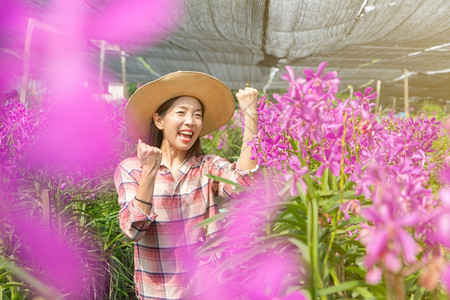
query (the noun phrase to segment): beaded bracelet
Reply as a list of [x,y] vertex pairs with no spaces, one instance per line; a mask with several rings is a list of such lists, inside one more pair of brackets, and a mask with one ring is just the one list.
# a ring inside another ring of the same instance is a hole
[[139,202],[152,206],[152,203],[150,202],[145,201],[138,199],[135,195],[134,199]]

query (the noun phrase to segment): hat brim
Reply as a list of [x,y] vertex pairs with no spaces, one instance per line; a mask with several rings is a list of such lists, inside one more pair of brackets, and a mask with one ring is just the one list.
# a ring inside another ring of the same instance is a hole
[[234,98],[229,88],[220,80],[210,75],[204,73],[191,71],[178,71],[161,77],[140,87],[130,98],[125,109],[125,124],[127,131],[131,138],[136,142],[139,138],[143,141],[148,141],[150,133],[150,125],[154,114],[159,107],[166,101],[179,96],[190,96],[196,98],[202,102],[204,108],[203,123],[203,127],[200,136],[205,135],[219,128],[228,122],[232,118],[234,111]]

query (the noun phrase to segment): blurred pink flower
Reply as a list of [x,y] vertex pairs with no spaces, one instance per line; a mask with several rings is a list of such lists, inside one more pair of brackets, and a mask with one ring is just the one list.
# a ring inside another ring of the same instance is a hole
[[307,300],[308,298],[300,291],[295,291],[281,298],[274,298],[273,300]]
[[443,185],[450,185],[450,167],[445,166],[440,172],[439,175],[439,179]]
[[[108,134],[109,130],[105,117],[101,112],[98,101],[99,96],[94,97],[93,92],[100,93],[100,87],[104,82],[94,84],[94,88],[87,89],[84,85],[97,81],[99,77],[98,68],[92,66],[89,55],[92,51],[92,39],[105,40],[111,44],[118,43],[121,49],[134,52],[136,45],[144,46],[158,42],[175,30],[184,12],[184,3],[180,0],[126,0],[95,1],[91,2],[62,0],[35,4],[27,1],[19,5],[12,1],[8,1],[0,3],[0,28],[11,26],[11,30],[3,31],[1,36],[19,34],[24,37],[29,18],[33,18],[36,24],[31,42],[30,69],[39,71],[39,79],[47,84],[48,93],[55,104],[55,112],[49,122],[48,131],[43,141],[34,149],[33,161],[41,164],[72,167],[80,165],[91,168],[95,168],[111,155],[113,140]],[[8,64],[1,76],[14,78],[13,69]],[[24,45],[5,45],[13,54],[15,50],[23,51]],[[104,81],[110,80],[104,75]],[[51,28],[51,30],[45,30],[41,28]],[[0,58],[0,66],[4,63]]]
[[184,2],[180,0],[112,0],[96,2],[96,8],[102,12],[97,18],[91,18],[91,16],[86,14],[81,24],[88,37],[97,39],[101,39],[120,44],[131,48],[136,45],[144,45],[148,46],[160,41],[174,31],[182,18],[184,11]]
[[21,216],[14,216],[16,228],[16,232],[19,237],[22,244],[20,257],[28,263],[41,267],[43,272],[43,280],[53,286],[66,292],[75,292],[80,290],[83,266],[80,265],[80,261],[77,253],[70,248],[64,241],[58,239],[55,232],[50,232],[49,228],[45,228],[39,220],[26,220]]
[[[397,257],[401,257],[406,263],[411,263],[415,261],[420,249],[418,245],[414,240],[410,233],[402,227],[415,225],[418,219],[415,215],[401,217],[392,213],[388,205],[382,204],[377,207],[370,207],[363,210],[362,213],[368,220],[374,223],[374,226],[368,229],[368,235],[361,240],[366,247],[366,253],[365,264],[367,268],[370,268],[382,259],[385,257],[383,256],[392,254]],[[385,265],[386,269],[392,266]],[[393,261],[390,255],[389,260]]]
[[[282,199],[277,195],[276,180],[264,182],[258,182],[250,189],[244,191],[226,207],[228,217],[224,221],[225,228],[211,240],[212,249],[217,249],[219,260],[218,264],[199,268],[194,274],[194,287],[206,295],[202,299],[241,299],[284,299],[289,296],[288,289],[297,286],[304,276],[302,269],[302,260],[298,248],[286,240],[277,238],[267,239],[267,226],[276,219],[282,207]],[[215,290],[213,298],[209,291]],[[215,274],[213,277],[204,274]],[[301,293],[296,293],[292,295],[301,295]]]
[[448,293],[450,293],[450,264],[449,262],[443,272],[442,277],[442,281],[447,290]]
[[84,97],[79,99],[75,103],[74,99],[66,99],[66,102],[59,101],[55,108],[54,115],[50,118],[48,131],[36,147],[33,152],[31,157],[35,163],[58,167],[59,166],[65,166],[72,167],[81,166],[85,168],[95,167],[100,163],[108,159],[113,150],[112,146],[114,137],[109,135],[106,121],[98,102],[87,94],[83,94]]
[[29,12],[25,6],[14,0],[2,0],[0,3],[0,41],[2,50],[0,57],[0,69],[2,70],[0,73],[0,94],[10,90],[16,85],[17,77],[22,75],[23,69],[22,53],[24,48],[17,37],[25,37]]
[[380,268],[374,267],[376,268],[372,268],[367,271],[365,278],[368,284],[374,285],[378,284],[381,280],[383,272],[382,271]]

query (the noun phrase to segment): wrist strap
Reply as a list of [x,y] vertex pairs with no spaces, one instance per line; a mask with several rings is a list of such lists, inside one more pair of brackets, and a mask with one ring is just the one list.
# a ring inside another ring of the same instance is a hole
[[139,202],[152,206],[152,203],[150,202],[145,201],[138,199],[135,195],[134,199]]

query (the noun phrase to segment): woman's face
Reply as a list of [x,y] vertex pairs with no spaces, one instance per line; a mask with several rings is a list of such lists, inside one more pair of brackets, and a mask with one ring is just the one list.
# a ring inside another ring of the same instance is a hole
[[173,147],[179,150],[185,151],[189,150],[200,135],[201,129],[202,131],[203,119],[202,110],[200,102],[195,98],[187,96],[182,96],[176,100],[168,110],[166,114],[162,117],[159,114],[155,113],[154,118],[155,125],[161,130],[163,131],[164,139]]

